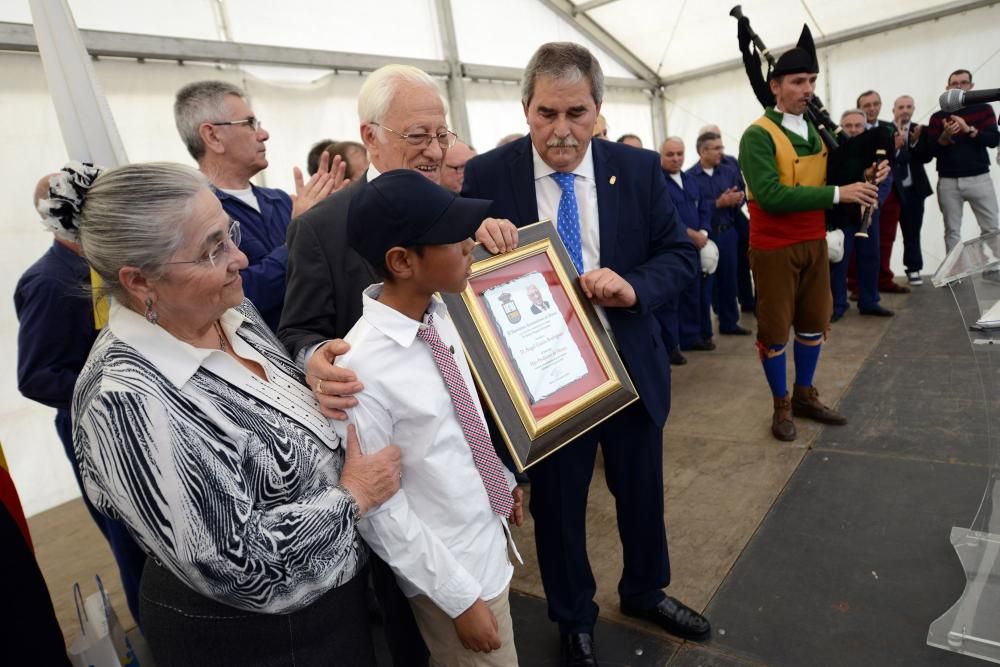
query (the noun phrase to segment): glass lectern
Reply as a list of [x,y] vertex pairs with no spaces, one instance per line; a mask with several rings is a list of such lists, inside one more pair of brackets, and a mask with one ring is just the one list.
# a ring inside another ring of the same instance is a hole
[[1000,483],[1000,435],[993,426],[1000,426],[1000,293],[1000,232],[995,232],[961,243],[950,252],[932,279],[935,287],[947,286],[951,291],[965,325],[978,376],[969,381],[978,381],[986,412],[986,445],[989,449],[989,477],[981,502],[970,527],[952,527],[950,538],[965,570],[967,579],[962,596],[950,609],[930,625],[927,641],[931,646],[1000,663]]

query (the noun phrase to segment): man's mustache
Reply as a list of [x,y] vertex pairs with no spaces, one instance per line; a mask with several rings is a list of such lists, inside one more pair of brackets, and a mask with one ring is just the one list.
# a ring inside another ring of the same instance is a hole
[[555,137],[547,141],[546,146],[549,147],[563,148],[572,147],[579,147],[579,142],[571,135],[564,138]]

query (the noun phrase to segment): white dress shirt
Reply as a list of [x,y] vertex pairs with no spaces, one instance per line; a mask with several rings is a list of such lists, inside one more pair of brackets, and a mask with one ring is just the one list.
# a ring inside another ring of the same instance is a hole
[[668,173],[669,177],[683,190],[684,189],[683,185],[683,181],[680,170],[679,172],[673,173]]
[[[362,450],[369,455],[392,443],[402,448],[401,490],[383,504],[369,511],[357,527],[373,550],[392,568],[406,597],[424,594],[453,619],[479,599],[489,600],[503,592],[514,572],[507,554],[508,534],[506,519],[495,515],[452,403],[450,394],[427,344],[416,336],[423,324],[376,300],[382,285],[372,285],[363,294],[363,316],[345,338],[352,348],[340,361],[356,373],[365,390],[355,395],[359,404],[348,410],[348,422],[356,425]],[[429,308],[441,340],[455,350],[455,359],[479,415],[483,414],[459,336],[440,297],[434,297]],[[516,486],[512,475],[504,469],[511,490]],[[346,434],[346,422],[336,422],[335,428]]]

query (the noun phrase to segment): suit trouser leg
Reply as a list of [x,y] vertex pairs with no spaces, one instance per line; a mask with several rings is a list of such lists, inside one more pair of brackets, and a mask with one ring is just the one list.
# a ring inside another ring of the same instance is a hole
[[713,302],[716,313],[719,319],[719,332],[731,331],[739,326],[739,309],[737,300],[738,284],[737,269],[738,265],[737,256],[738,234],[733,227],[724,232],[714,235],[713,239],[719,248],[719,263],[715,275],[715,288],[713,296]]
[[978,176],[962,179],[961,187],[963,195],[970,205],[983,235],[998,230],[998,205],[996,193],[991,176],[987,173]]
[[693,280],[681,293],[678,300],[678,338],[681,348],[689,347],[699,344],[704,338],[702,304],[702,292],[705,279],[699,271]]
[[755,305],[755,297],[748,257],[749,241],[749,219],[741,210],[737,210],[736,219],[736,225],[738,236],[737,256],[738,292],[740,306],[744,309],[753,309]]
[[896,239],[900,213],[900,205],[897,193],[893,189],[883,204],[879,214],[880,255],[879,276],[878,283],[880,288],[891,287],[893,283],[894,275],[890,267],[892,249]]
[[370,552],[370,564],[373,584],[383,616],[385,632],[394,667],[424,667],[428,664],[429,654],[416,622],[409,601],[399,588],[395,575],[387,564],[373,552]]
[[619,421],[628,421],[628,427],[610,420],[601,428],[601,445],[604,458],[607,484],[616,501],[616,515],[623,552],[624,566],[618,589],[622,605],[635,609],[652,608],[665,597],[662,589],[670,583],[670,567],[664,516],[663,467],[663,431],[652,421],[641,402],[637,402],[624,411]]
[[843,229],[844,235],[844,255],[840,262],[830,264],[830,273],[831,289],[833,300],[833,315],[841,315],[849,309],[849,305],[847,293],[847,271],[855,244],[855,226],[849,226]]
[[868,310],[876,308],[880,301],[878,286],[880,254],[880,223],[877,210],[868,229],[868,238],[859,237],[855,238],[858,292],[859,299],[858,304],[860,310]]
[[711,316],[715,277],[714,273],[702,277],[700,285],[700,318],[701,338],[704,340],[711,340],[713,336],[713,328]]
[[535,522],[535,540],[550,619],[558,623],[562,633],[592,632],[599,609],[593,599],[596,587],[586,550],[586,503],[594,466],[598,439],[602,440],[608,485],[614,495],[625,564],[619,586],[623,603],[644,608],[654,606],[664,595],[661,589],[669,583],[669,563],[663,518],[662,457],[662,431],[653,424],[639,401],[530,469],[531,485],[530,509]]
[[946,251],[949,252],[960,242],[964,200],[960,191],[958,178],[940,177],[938,182],[937,195],[939,206],[942,213],[944,224],[944,236]]
[[681,297],[672,300],[655,311],[655,315],[660,325],[661,332],[666,349],[671,352],[680,345],[680,314],[679,310]]
[[597,589],[586,551],[586,508],[590,482],[593,474],[600,427],[586,433],[528,470],[531,483],[529,508],[535,523],[535,540],[540,572],[548,606],[549,619],[559,624],[561,633],[592,632],[598,613],[598,605],[592,600]]
[[903,262],[908,272],[916,271],[920,272],[923,268],[921,245],[921,232],[924,209],[924,202],[922,198],[917,201],[912,201],[901,205],[900,214],[900,226],[904,245]]

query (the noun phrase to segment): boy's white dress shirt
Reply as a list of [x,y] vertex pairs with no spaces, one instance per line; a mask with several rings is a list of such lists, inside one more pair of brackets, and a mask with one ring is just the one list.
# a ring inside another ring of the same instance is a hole
[[[369,454],[395,443],[402,451],[402,489],[383,504],[369,511],[357,527],[368,544],[396,573],[402,592],[408,597],[424,594],[453,619],[479,599],[489,600],[503,592],[514,573],[507,554],[507,523],[492,511],[486,491],[455,412],[450,395],[428,345],[417,337],[417,330],[425,325],[377,301],[382,285],[372,285],[363,294],[363,316],[345,338],[352,348],[337,363],[355,372],[365,389],[357,395],[358,405],[348,410],[348,422],[336,422],[338,432],[345,436],[347,423],[355,423],[362,451]],[[443,302],[435,295],[428,310],[443,342],[454,348],[455,359],[481,417],[482,411],[460,340]],[[512,473],[503,468],[511,490],[516,486]]]

